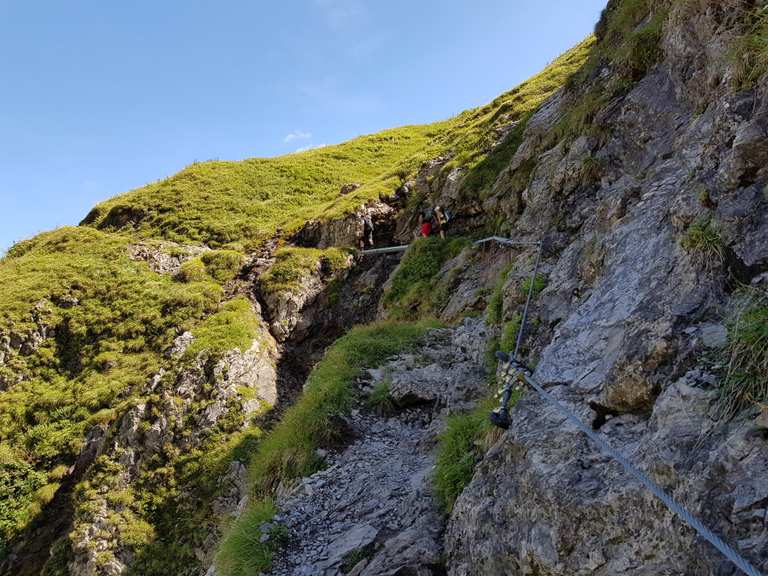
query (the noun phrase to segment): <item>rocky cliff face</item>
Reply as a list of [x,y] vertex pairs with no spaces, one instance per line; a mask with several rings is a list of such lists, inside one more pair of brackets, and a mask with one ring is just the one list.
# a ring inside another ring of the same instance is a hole
[[[768,106],[764,83],[739,93],[732,90],[733,65],[726,55],[745,2],[677,3],[656,7],[665,11],[660,60],[624,94],[610,99],[594,111],[593,130],[551,147],[547,141],[572,106],[572,92],[560,92],[531,117],[522,145],[496,183],[485,208],[505,211],[513,236],[546,239],[548,286],[541,295],[538,313],[546,343],[531,353],[536,379],[679,499],[765,571],[768,566],[766,430],[756,405],[725,421],[718,410],[719,385],[727,371],[720,351],[726,344],[726,324],[740,296],[734,292],[739,284],[762,288],[768,263],[768,199],[764,191],[766,181]],[[531,392],[515,408],[511,430],[488,454],[454,509],[446,537],[449,574],[733,574],[732,567],[560,417],[554,409]],[[686,246],[686,234],[702,220],[718,233],[717,251],[704,256]],[[608,65],[597,68],[589,85],[581,93],[607,88],[618,71]],[[513,176],[528,163],[534,167],[523,191],[510,186]],[[585,166],[596,172],[585,178]]]

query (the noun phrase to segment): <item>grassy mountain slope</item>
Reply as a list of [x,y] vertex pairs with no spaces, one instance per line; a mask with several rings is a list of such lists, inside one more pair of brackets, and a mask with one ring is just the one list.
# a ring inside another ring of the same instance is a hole
[[[522,121],[584,63],[593,44],[591,37],[556,60],[541,73],[483,107],[465,112],[449,120],[427,125],[407,126],[357,138],[341,144],[270,159],[251,159],[240,162],[211,161],[194,164],[174,176],[109,200],[96,206],[84,223],[103,229],[135,228],[140,235],[186,242],[203,242],[215,247],[235,242],[249,246],[273,235],[278,230],[290,233],[312,218],[330,219],[350,211],[362,203],[393,192],[427,160],[442,154],[452,154],[450,167],[461,166],[472,172],[467,184],[476,192],[488,185],[515,147],[506,144],[490,152],[496,143],[495,128]],[[339,197],[340,186],[355,182],[363,185],[352,194]]]
[[[449,153],[451,160],[445,168],[463,167],[467,172],[464,194],[482,195],[517,147],[528,116],[585,63],[593,44],[591,37],[552,63],[543,72],[485,106],[430,125],[403,127],[357,138],[350,142],[277,158],[194,164],[175,176],[116,197],[93,208],[81,227],[59,229],[16,244],[0,262],[0,350],[10,350],[0,358],[0,555],[43,509],[69,474],[91,426],[113,424],[135,401],[144,383],[163,366],[166,351],[178,334],[189,329],[199,336],[196,346],[217,352],[239,345],[254,335],[250,308],[228,304],[223,286],[234,275],[229,268],[240,263],[240,255],[271,236],[293,232],[310,219],[330,219],[349,212],[362,203],[389,194],[414,175],[424,161]],[[140,240],[153,244],[162,239],[232,249],[190,260],[176,278],[152,271],[147,263],[130,259],[128,247]],[[137,518],[153,520],[148,507],[139,500],[134,505]],[[349,195],[339,196],[339,187],[355,181],[362,186]],[[165,549],[163,566],[174,565],[176,552]],[[501,144],[496,128],[516,126]]]
[[129,260],[126,238],[85,228],[64,228],[16,246],[0,263],[0,334],[14,349],[16,340],[22,340],[22,354],[9,354],[0,368],[0,468],[0,537],[6,542],[50,500],[81,449],[87,429],[95,424],[110,422],[123,410],[133,395],[162,364],[162,356],[180,330],[189,329],[207,315],[217,310],[224,291],[210,276],[193,283],[182,283],[151,271],[146,263]]

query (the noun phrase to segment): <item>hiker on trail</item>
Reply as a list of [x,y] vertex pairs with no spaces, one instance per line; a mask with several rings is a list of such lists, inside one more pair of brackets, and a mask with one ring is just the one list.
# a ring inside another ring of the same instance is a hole
[[440,206],[436,206],[434,210],[435,216],[436,227],[439,232],[441,238],[445,239],[445,233],[449,219],[449,215],[447,211]]
[[360,248],[363,249],[367,246],[372,248],[374,244],[374,226],[372,218],[370,213],[365,213],[362,218],[363,230],[363,234],[360,240]]
[[429,237],[432,233],[434,225],[435,216],[434,209],[430,207],[425,207],[419,214],[419,232],[421,237]]
[[439,233],[440,237],[444,239],[447,226],[450,216],[447,210],[438,205],[434,207],[427,207],[422,210],[419,215],[419,232],[421,237],[428,237],[435,233]]

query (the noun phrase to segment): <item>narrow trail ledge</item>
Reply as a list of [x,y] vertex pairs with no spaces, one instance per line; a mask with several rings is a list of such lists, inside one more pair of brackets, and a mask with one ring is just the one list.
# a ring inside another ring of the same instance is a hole
[[371,369],[357,384],[364,398],[379,382],[386,381],[394,407],[390,416],[377,415],[362,399],[346,423],[354,440],[349,446],[327,455],[327,468],[305,479],[277,500],[281,513],[274,519],[290,528],[290,542],[275,560],[271,574],[279,576],[356,574],[370,576],[387,574],[444,575],[442,537],[447,519],[440,510],[432,492],[431,474],[434,465],[437,436],[443,428],[446,415],[455,410],[470,408],[486,389],[482,360],[486,337],[483,321],[470,319],[456,329],[440,329],[430,332],[419,350],[398,356],[377,369]]

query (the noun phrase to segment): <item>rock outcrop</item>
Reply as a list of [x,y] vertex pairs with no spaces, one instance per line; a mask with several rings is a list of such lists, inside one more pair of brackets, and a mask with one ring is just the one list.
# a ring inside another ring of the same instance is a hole
[[[725,323],[735,279],[748,283],[768,267],[768,207],[764,193],[766,157],[761,127],[768,121],[764,88],[734,94],[728,83],[729,69],[720,49],[697,51],[695,46],[726,46],[730,32],[715,21],[722,9],[713,5],[690,21],[684,15],[686,2],[672,5],[662,41],[665,58],[623,96],[617,97],[598,112],[601,137],[581,136],[570,144],[542,150],[540,135],[554,130],[566,111],[566,98],[560,93],[532,117],[523,143],[507,169],[513,172],[528,159],[537,160],[529,184],[521,194],[505,186],[506,173],[501,173],[492,202],[514,218],[512,234],[550,239],[549,284],[542,296],[538,316],[550,339],[535,355],[535,378],[576,413],[735,546],[761,570],[768,570],[768,501],[765,493],[768,447],[754,409],[725,422],[718,411],[718,384],[724,373],[716,352],[726,344]],[[528,393],[514,410],[512,427],[487,456],[456,506],[445,538],[450,575],[535,574],[559,575],[726,574],[734,570],[722,557],[602,454],[536,394]],[[681,242],[691,224],[705,218],[718,230],[723,256],[705,263]],[[577,169],[591,158],[600,163],[600,178],[584,184]],[[711,79],[703,90],[698,88],[701,78]]]
[[204,247],[192,245],[183,245],[167,242],[153,243],[138,243],[129,246],[129,255],[132,260],[141,261],[145,261],[151,270],[158,273],[174,275],[179,272],[182,265],[185,262],[209,250]]
[[[370,218],[377,233],[375,237],[385,240],[388,236],[387,231],[391,225],[390,221],[396,216],[395,209],[391,206],[383,202],[374,202],[357,208],[354,212],[345,217],[328,221],[313,220],[308,222],[295,234],[294,241],[299,245],[316,247],[320,248],[360,246],[364,239],[364,218]],[[341,195],[346,195],[356,190],[359,185],[348,185],[342,188]]]

